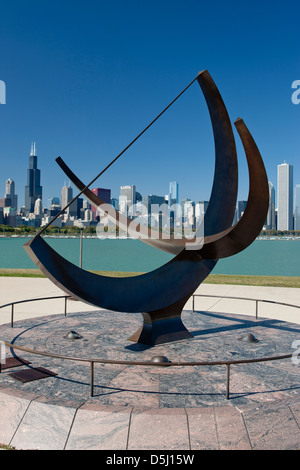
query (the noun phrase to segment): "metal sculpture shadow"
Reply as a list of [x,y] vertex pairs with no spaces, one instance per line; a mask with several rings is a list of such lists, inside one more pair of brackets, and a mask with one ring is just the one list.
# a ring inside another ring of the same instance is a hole
[[[238,179],[237,154],[233,131],[227,111],[221,96],[208,71],[202,71],[193,82],[197,80],[203,92],[208,108],[213,129],[215,148],[215,168],[213,185],[208,207],[204,219],[204,235],[203,246],[199,249],[186,249],[187,239],[164,239],[159,234],[157,239],[147,238],[148,228],[136,226],[137,233],[141,233],[140,240],[157,248],[175,255],[173,259],[156,270],[142,275],[125,278],[115,278],[99,275],[82,269],[71,263],[61,256],[47,244],[41,236],[44,229],[23,246],[40,270],[51,280],[65,292],[82,301],[115,312],[141,313],[143,317],[143,324],[129,339],[135,342],[150,345],[191,338],[192,334],[185,327],[181,318],[182,311],[187,301],[211,272],[219,259],[231,256],[240,252],[249,246],[258,235],[266,219],[269,203],[268,181],[262,158],[253,138],[242,119],[237,119],[234,123],[244,148],[249,170],[249,192],[246,210],[238,223],[232,226],[236,206]],[[80,192],[76,197],[82,194],[96,207],[105,204],[88,188],[94,181],[87,186],[73,173],[60,157],[56,161]],[[132,224],[132,220],[113,210],[111,216],[116,224],[123,227]]]

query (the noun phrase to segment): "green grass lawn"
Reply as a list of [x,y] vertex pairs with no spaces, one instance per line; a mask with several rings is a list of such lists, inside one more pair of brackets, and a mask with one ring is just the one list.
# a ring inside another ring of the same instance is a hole
[[[219,284],[242,285],[257,286],[280,287],[285,287],[300,288],[300,277],[269,276],[258,276],[236,275],[230,275],[212,274],[203,282],[213,284]],[[27,277],[36,277],[41,278],[46,277],[37,269],[0,269],[0,276]],[[119,277],[126,277],[139,275],[143,273],[122,272],[92,271],[106,276]]]

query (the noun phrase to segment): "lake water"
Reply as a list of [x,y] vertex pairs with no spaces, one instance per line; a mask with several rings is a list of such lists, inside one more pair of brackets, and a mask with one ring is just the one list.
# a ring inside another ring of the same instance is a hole
[[[242,252],[229,258],[219,260],[212,273],[219,274],[262,275],[289,276],[300,276],[300,240],[256,240],[252,245]],[[90,270],[139,272],[148,272],[160,266],[170,260],[173,256],[153,248],[137,240],[127,239],[120,239],[116,240],[110,239],[101,240],[92,238],[83,240],[83,268]],[[32,269],[37,268],[24,250],[23,245],[27,240],[26,238],[0,238],[0,268],[13,268]],[[46,241],[59,253],[73,263],[79,265],[79,258],[80,240],[69,238],[47,238]]]

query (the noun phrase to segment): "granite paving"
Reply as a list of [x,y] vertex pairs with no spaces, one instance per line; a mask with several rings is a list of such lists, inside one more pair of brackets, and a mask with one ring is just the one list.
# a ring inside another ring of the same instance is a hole
[[[188,366],[186,362],[197,361],[201,362],[234,361],[291,355],[295,350],[292,344],[300,339],[300,325],[275,319],[219,312],[216,307],[214,311],[183,311],[183,321],[194,338],[150,347],[133,343],[128,339],[141,324],[141,316],[101,310],[77,311],[67,315],[57,314],[17,321],[12,329],[9,323],[0,326],[0,340],[47,354],[44,356],[6,347],[6,356],[31,361],[14,368],[2,369],[0,376],[0,443],[13,446],[18,449],[63,450],[114,450],[118,451],[151,450],[170,451],[278,449],[291,450],[300,449],[300,397],[299,364],[291,358],[245,364],[233,364],[230,368],[230,395],[226,398],[227,365]],[[16,380],[13,372],[31,370],[42,366],[57,375],[25,383]],[[166,356],[171,363],[170,367],[135,365],[139,361],[150,361],[155,356]],[[90,360],[94,360],[94,385],[92,390]],[[66,336],[72,331],[79,336],[71,341]],[[105,360],[128,361],[122,364],[105,363]],[[54,358],[47,355],[64,356]]]

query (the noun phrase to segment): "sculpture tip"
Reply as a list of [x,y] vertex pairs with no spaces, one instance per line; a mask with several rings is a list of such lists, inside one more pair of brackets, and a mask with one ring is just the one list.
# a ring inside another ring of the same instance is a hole
[[239,117],[240,118],[238,118],[234,121],[234,125],[235,124],[243,123],[243,119]]

